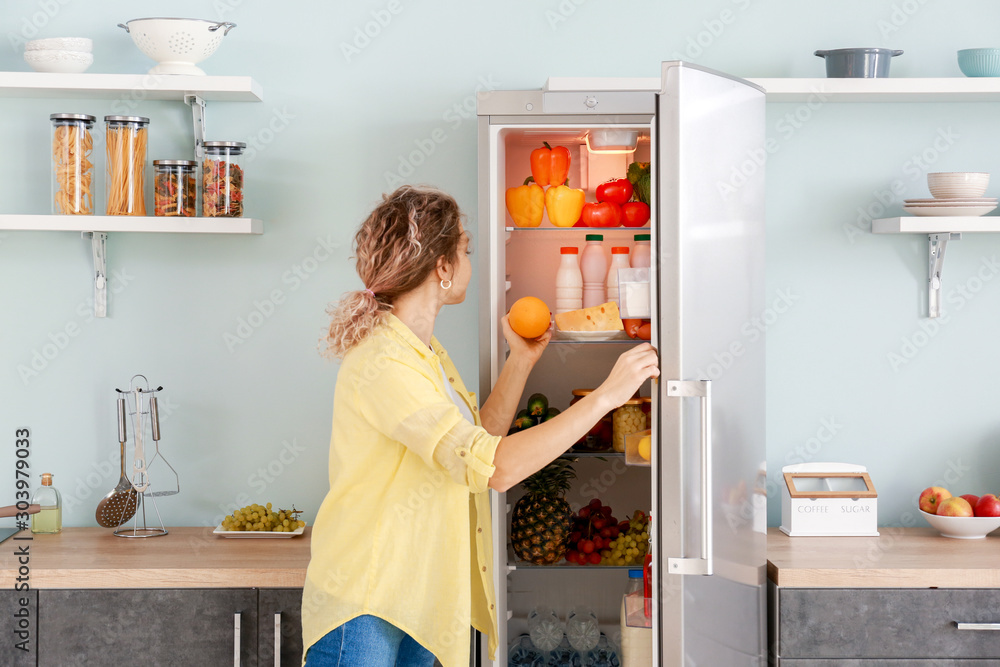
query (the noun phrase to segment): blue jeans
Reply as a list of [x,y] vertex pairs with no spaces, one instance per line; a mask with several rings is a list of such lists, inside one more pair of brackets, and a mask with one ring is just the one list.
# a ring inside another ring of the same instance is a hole
[[399,628],[380,618],[369,615],[363,615],[353,619],[331,631],[309,648],[306,657],[306,667],[433,667],[435,657]]

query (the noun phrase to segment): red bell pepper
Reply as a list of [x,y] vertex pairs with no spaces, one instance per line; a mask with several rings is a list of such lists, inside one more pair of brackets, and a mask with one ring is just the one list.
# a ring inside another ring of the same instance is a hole
[[567,179],[571,161],[570,151],[564,146],[551,147],[547,142],[543,142],[543,147],[533,150],[530,155],[530,168],[532,176],[537,184],[543,187],[551,185],[555,186],[564,184]]

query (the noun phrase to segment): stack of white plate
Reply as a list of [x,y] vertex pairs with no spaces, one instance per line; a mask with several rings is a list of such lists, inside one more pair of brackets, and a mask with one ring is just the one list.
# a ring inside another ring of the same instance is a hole
[[917,216],[982,216],[996,209],[998,205],[998,198],[968,198],[966,199],[910,199],[904,200],[903,210]]
[[983,197],[989,182],[989,174],[976,172],[928,173],[928,186],[935,198],[927,199],[904,199],[904,211],[917,216],[982,216],[997,208],[998,199]]
[[24,59],[36,72],[79,73],[84,71],[93,63],[92,40],[88,38],[48,38],[29,41],[25,46]]

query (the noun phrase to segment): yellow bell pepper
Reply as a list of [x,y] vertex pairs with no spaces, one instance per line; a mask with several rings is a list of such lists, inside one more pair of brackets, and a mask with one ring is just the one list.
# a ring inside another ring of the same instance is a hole
[[573,189],[565,185],[549,186],[545,193],[545,204],[550,222],[557,227],[572,227],[580,218],[585,202],[585,192],[581,189]]
[[516,226],[521,227],[538,227],[541,223],[543,216],[545,201],[545,194],[542,187],[532,181],[530,176],[522,186],[507,188],[505,195],[506,207]]

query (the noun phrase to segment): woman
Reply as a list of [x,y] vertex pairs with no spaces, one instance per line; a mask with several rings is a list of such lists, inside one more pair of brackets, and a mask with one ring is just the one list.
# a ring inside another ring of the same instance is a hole
[[405,186],[384,198],[355,236],[358,272],[366,288],[346,295],[332,312],[327,351],[343,359],[336,382],[330,455],[330,489],[315,518],[302,610],[306,667],[335,666],[432,665],[436,656],[445,667],[468,666],[471,626],[489,635],[489,651],[494,656],[497,636],[488,488],[503,492],[551,462],[585,434],[605,414],[628,400],[646,379],[658,376],[656,352],[646,343],[623,353],[602,386],[551,420],[523,432],[507,436],[530,371],[549,342],[550,332],[532,341],[519,337],[503,318],[503,330],[511,351],[493,390],[480,411],[447,354],[433,336],[435,318],[443,305],[462,303],[471,277],[469,240],[456,201],[440,191]]

